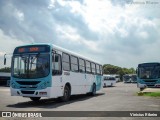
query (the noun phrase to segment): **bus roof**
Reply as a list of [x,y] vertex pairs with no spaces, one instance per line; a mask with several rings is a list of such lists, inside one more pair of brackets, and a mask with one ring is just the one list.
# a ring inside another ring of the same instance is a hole
[[102,65],[98,62],[96,62],[90,59],[83,56],[79,54],[66,49],[53,44],[52,43],[53,50],[54,48],[59,51],[68,53],[74,56],[76,56],[83,59],[87,60],[91,62],[96,63],[100,65]]
[[144,63],[138,64],[138,67],[146,66],[155,65],[160,65],[160,63],[158,62],[150,62],[148,63]]
[[32,44],[25,45],[17,46],[18,47],[22,47],[36,45],[48,45],[52,47],[52,49],[55,49],[62,52],[65,52],[74,56],[76,56],[83,59],[87,60],[91,62],[96,63],[100,65],[102,65],[98,62],[96,62],[88,58],[76,53],[61,47],[54,44],[46,43],[34,43]]

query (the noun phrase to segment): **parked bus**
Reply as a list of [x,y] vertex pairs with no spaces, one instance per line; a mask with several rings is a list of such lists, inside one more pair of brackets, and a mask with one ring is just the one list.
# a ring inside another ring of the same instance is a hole
[[131,75],[129,74],[125,74],[127,75],[123,75],[123,82],[126,83],[131,83],[132,82],[131,77]]
[[137,79],[138,77],[137,81],[137,85],[140,89],[141,90],[142,90],[147,87],[160,87],[160,63],[141,63],[143,64],[139,64],[137,70],[137,77],[138,75]]
[[133,83],[137,83],[137,75],[136,74],[132,74],[131,77],[131,82]]
[[103,87],[112,86],[114,86],[116,83],[116,78],[114,76],[110,75],[103,75]]
[[62,48],[55,45],[47,44],[31,44],[33,45],[20,46],[15,48],[12,59],[11,68],[11,85],[10,87],[12,96],[21,96],[28,97],[34,101],[38,101],[41,97],[56,98],[60,98],[63,102],[68,101],[71,95],[83,94],[90,93],[91,95],[95,95],[97,91],[102,88],[102,65],[94,61],[72,52]]
[[116,74],[111,76],[115,77],[116,81],[116,82],[120,82],[120,76]]

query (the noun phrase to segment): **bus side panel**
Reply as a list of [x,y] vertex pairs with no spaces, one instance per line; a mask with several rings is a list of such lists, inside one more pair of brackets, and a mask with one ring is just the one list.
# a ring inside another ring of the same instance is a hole
[[63,82],[62,84],[63,80],[62,82],[62,76],[60,75],[56,75],[58,76],[52,76],[52,83],[51,92],[50,96],[53,98],[55,98],[59,97],[63,95]]
[[95,75],[91,74],[86,74],[86,80],[87,88],[87,92],[92,92],[93,83],[96,83],[96,80]]
[[69,83],[71,86],[71,95],[79,94],[83,94],[86,93],[87,86],[86,85],[85,74],[76,72],[68,72],[64,71],[62,77],[63,85],[64,87],[66,83]]
[[101,89],[102,87],[102,76],[98,75],[94,75],[96,76],[96,89],[97,91]]

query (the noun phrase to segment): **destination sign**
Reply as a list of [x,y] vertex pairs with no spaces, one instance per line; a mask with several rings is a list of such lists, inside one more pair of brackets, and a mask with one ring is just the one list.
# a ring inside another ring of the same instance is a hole
[[14,54],[21,53],[26,53],[39,52],[49,52],[50,50],[48,44],[47,46],[43,45],[44,46],[29,46],[17,47],[14,52]]

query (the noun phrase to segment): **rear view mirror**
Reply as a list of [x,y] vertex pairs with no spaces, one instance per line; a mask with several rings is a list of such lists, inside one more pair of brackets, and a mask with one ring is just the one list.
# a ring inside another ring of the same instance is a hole
[[136,69],[136,75],[138,73],[138,69]]
[[6,54],[5,53],[4,58],[4,65],[6,65],[6,56],[5,58]]

